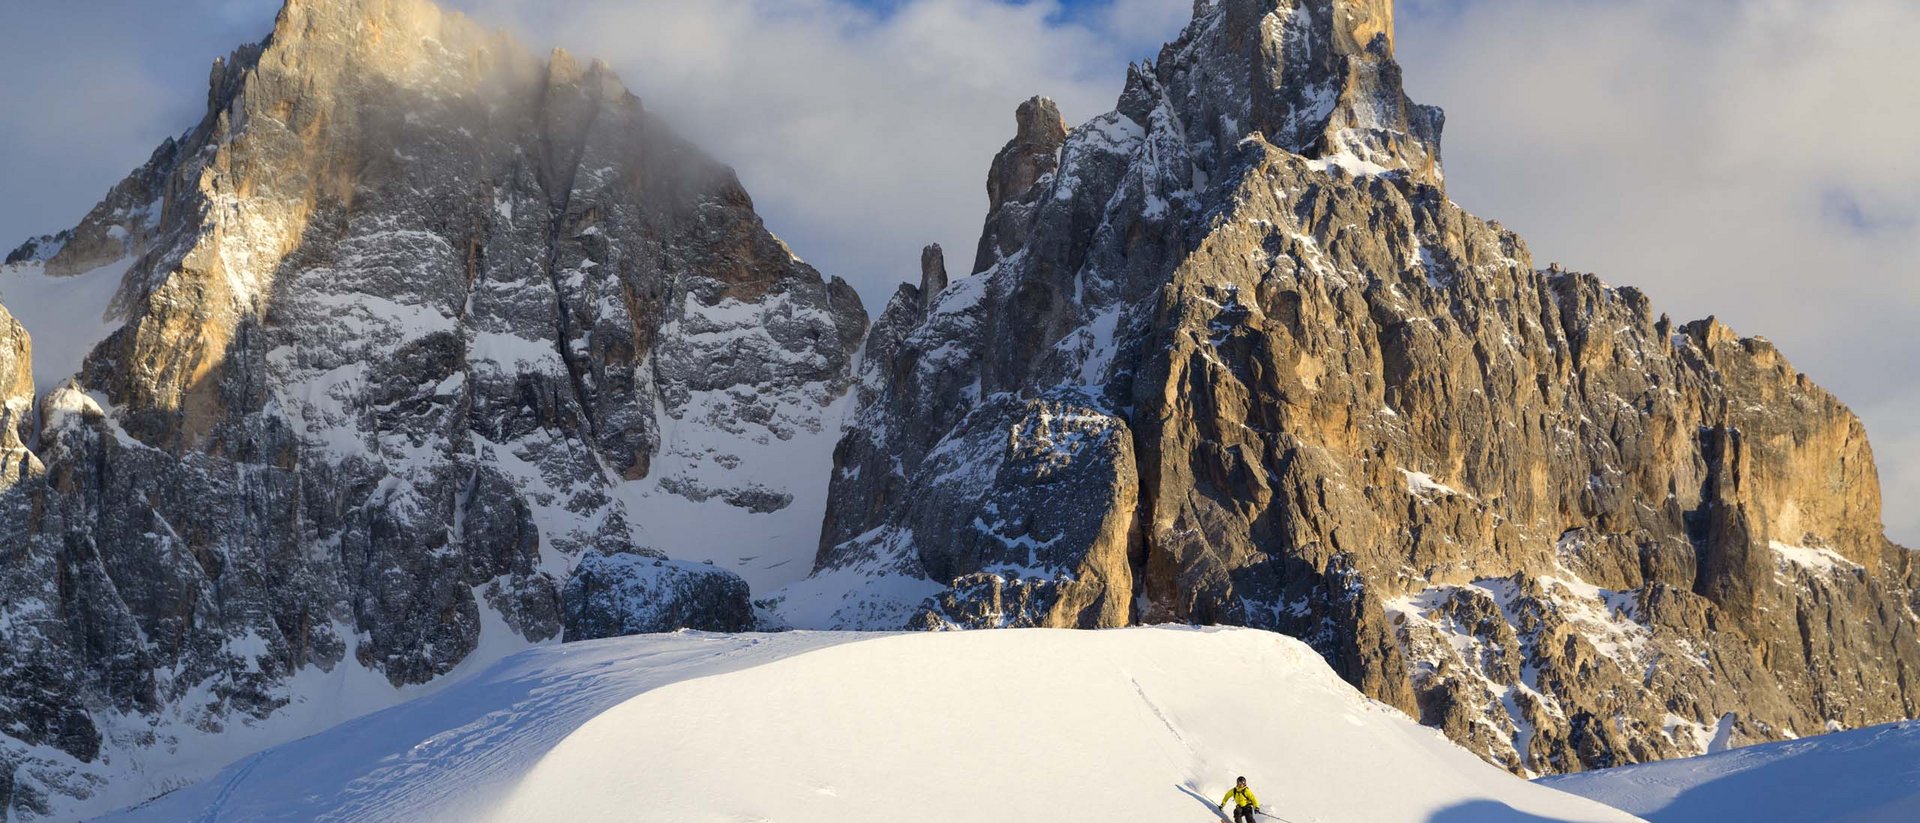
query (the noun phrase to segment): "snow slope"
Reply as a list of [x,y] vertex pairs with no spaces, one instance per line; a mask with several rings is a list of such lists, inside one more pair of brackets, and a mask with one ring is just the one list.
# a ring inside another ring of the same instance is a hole
[[1722,821],[1773,821],[1777,823],[1909,823],[1920,819],[1920,722],[1910,721],[1803,739],[1751,746],[1711,755],[1546,778],[1538,782],[1598,800],[1643,816],[1653,823],[1718,823]]
[[[71,755],[43,746],[26,749],[34,758],[16,777],[30,770],[68,771],[54,782],[76,791],[49,795],[49,820],[83,819],[201,780],[262,751],[338,728],[343,723],[402,704],[417,706],[450,685],[493,670],[495,663],[525,648],[527,643],[482,599],[480,609],[481,632],[478,646],[447,675],[425,684],[394,687],[383,674],[359,664],[357,648],[330,671],[304,667],[270,692],[286,704],[266,718],[258,719],[242,714],[221,715],[208,710],[218,702],[210,685],[202,684],[187,696],[150,715],[99,709],[92,717],[108,743],[102,756],[91,763],[78,762]],[[238,653],[254,658],[260,654],[256,635],[230,645]]]
[[1344,684],[1306,645],[1260,631],[1156,628],[1095,632],[1033,630],[889,635],[821,633],[723,636],[688,633],[635,637],[533,649],[445,691],[237,763],[215,778],[107,819],[118,821],[228,820],[775,821],[782,823],[1010,822],[1056,818],[1115,821],[1206,821],[1234,775],[1246,774],[1271,811],[1295,823],[1419,823],[1635,819],[1613,809],[1510,777]]
[[[810,574],[827,505],[827,482],[849,395],[818,406],[814,401],[831,395],[831,388],[815,384],[771,401],[782,416],[775,426],[749,426],[736,421],[714,424],[729,417],[717,392],[693,392],[680,419],[661,409],[655,415],[662,427],[662,443],[649,478],[620,484],[615,491],[642,533],[640,541],[678,560],[712,563],[745,579],[756,597],[764,597]],[[790,496],[790,502],[774,511],[755,511],[733,505],[720,496],[701,498],[709,489],[760,489]]]
[[145,821],[239,821],[463,819],[464,803],[490,804],[557,743],[592,718],[650,689],[773,661],[792,654],[846,641],[845,637],[800,634],[730,636],[684,633],[536,647],[425,697],[333,727],[321,733],[235,761],[212,778],[103,819]]

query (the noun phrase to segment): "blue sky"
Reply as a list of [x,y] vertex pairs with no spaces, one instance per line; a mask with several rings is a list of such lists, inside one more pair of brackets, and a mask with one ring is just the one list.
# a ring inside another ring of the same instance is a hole
[[[1551,260],[1644,290],[1678,320],[1715,314],[1742,332],[1769,336],[1802,369],[1853,406],[1868,421],[1887,488],[1887,519],[1900,539],[1920,545],[1920,348],[1908,328],[1920,309],[1920,105],[1910,78],[1920,75],[1920,4],[1907,0],[1839,0],[1823,4],[1749,0],[1401,0],[1397,43],[1411,96],[1448,109],[1444,157],[1452,198],[1521,232],[1543,265]],[[772,228],[821,269],[857,284],[871,307],[916,272],[920,245],[937,240],[963,260],[978,234],[987,163],[1012,130],[1012,107],[1030,94],[1052,95],[1074,123],[1110,109],[1128,61],[1148,57],[1185,21],[1192,0],[851,0],[443,0],[520,33],[536,49],[555,44],[608,59],[639,95],[712,153],[735,165]],[[30,3],[0,0],[0,248],[69,225],[160,141],[198,118],[210,60],[266,33],[279,0]]]

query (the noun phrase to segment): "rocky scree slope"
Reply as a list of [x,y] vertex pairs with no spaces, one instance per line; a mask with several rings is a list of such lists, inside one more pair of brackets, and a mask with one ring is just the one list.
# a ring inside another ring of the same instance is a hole
[[930,249],[920,286],[903,285],[873,325],[853,420],[839,446],[815,575],[785,592],[781,607],[801,624],[825,627],[1099,627],[1172,621],[1258,626],[1304,638],[1363,692],[1412,713],[1488,759],[1521,774],[1578,771],[1915,715],[1920,696],[1914,554],[1884,539],[1873,458],[1860,421],[1761,338],[1741,338],[1713,319],[1675,326],[1635,290],[1533,262],[1520,238],[1449,201],[1439,166],[1441,112],[1407,100],[1393,56],[1392,4],[1386,0],[1198,0],[1192,24],[1151,63],[1132,68],[1117,108],[1070,131],[1045,99],[1020,106],[1017,133],[989,174],[990,209],[972,276],[948,281],[937,249]]
[[[766,552],[798,533],[803,574],[824,492],[782,481],[798,464],[823,477],[866,314],[846,283],[825,280],[765,230],[733,173],[675,136],[599,62],[583,66],[561,51],[546,59],[424,0],[290,0],[268,39],[213,65],[204,120],[154,153],[74,229],[27,243],[7,258],[0,295],[103,273],[119,283],[110,304],[93,308],[112,322],[78,375],[42,375],[36,415],[27,334],[0,310],[0,819],[78,816],[173,787],[216,748],[228,758],[301,732],[276,717],[337,721],[309,699],[372,679],[375,704],[471,662],[561,635],[570,591],[652,610],[619,616],[631,625],[736,629],[753,618],[745,584],[731,572],[688,560],[710,549],[669,528],[660,511],[759,528]],[[565,586],[578,558],[604,555],[618,574]],[[12,302],[28,329],[32,307]]]

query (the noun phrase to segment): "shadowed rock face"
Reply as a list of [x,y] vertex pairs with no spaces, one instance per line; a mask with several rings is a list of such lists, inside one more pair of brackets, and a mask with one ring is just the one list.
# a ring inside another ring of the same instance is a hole
[[[849,286],[824,279],[765,230],[733,173],[675,136],[599,62],[583,66],[561,51],[546,59],[423,0],[290,0],[269,39],[213,66],[205,118],[123,182],[76,229],[25,246],[9,259],[39,277],[126,266],[114,311],[124,325],[89,355],[78,381],[42,397],[38,439],[14,432],[32,398],[23,334],[0,312],[0,389],[8,423],[0,451],[6,512],[0,533],[0,763],[0,816],[41,814],[101,788],[101,754],[174,746],[170,730],[209,731],[270,716],[299,696],[287,682],[302,670],[366,669],[396,685],[423,683],[450,671],[478,647],[487,624],[491,649],[554,638],[562,631],[562,583],[582,554],[662,554],[635,499],[703,501],[745,517],[787,508],[793,489],[764,487],[767,457],[789,441],[829,436],[828,407],[844,394],[867,317]],[[724,595],[726,608],[745,608],[744,582],[716,569],[721,585],[654,591],[660,597]],[[664,621],[708,604],[655,602]],[[169,780],[162,762],[142,779]]]
[[[1519,237],[1457,208],[1440,188],[1438,111],[1406,100],[1393,59],[1390,2],[1221,0],[1197,4],[1194,23],[1151,64],[1133,69],[1117,109],[1071,131],[1028,190],[1008,193],[1048,106],[1023,105],[1018,136],[994,163],[981,269],[929,298],[906,285],[874,323],[855,421],[841,441],[813,588],[796,588],[787,606],[839,627],[1106,626],[1171,620],[1266,627],[1308,639],[1353,683],[1516,772],[1560,772],[1701,752],[1717,737],[1739,743],[1913,716],[1920,693],[1913,553],[1884,539],[1872,455],[1859,420],[1759,338],[1740,338],[1713,319],[1675,327],[1638,292],[1557,268],[1536,269]],[[897,594],[834,599],[833,585]]]
[[754,629],[755,617],[747,584],[738,576],[711,567],[636,554],[592,554],[582,558],[562,591],[563,631],[567,642],[689,629],[716,632],[745,632]]

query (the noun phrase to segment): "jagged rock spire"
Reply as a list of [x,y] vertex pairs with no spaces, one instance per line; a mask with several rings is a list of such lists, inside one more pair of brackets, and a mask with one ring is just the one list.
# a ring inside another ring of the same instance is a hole
[[[1140,167],[1159,178],[1156,199],[1177,200],[1205,181],[1222,181],[1247,137],[1257,137],[1276,147],[1353,173],[1388,173],[1416,185],[1444,187],[1440,146],[1444,112],[1407,99],[1395,55],[1393,0],[1197,0],[1191,24],[1150,63],[1131,66],[1115,112],[1130,123],[1099,118],[1083,127],[1101,135],[1081,140],[1086,146],[1129,141],[1136,130],[1153,144],[1151,163]],[[982,272],[1026,243],[1037,207],[1036,185],[1052,177],[1076,150],[1057,108],[1051,101],[1037,96],[1018,106],[1015,135],[995,158],[988,176],[989,209],[972,272]]]
[[1017,135],[995,158],[988,181],[989,209],[996,209],[1031,188],[1034,183],[1057,167],[1057,152],[1065,140],[1067,131],[1057,105],[1050,99],[1036,96],[1021,103],[1016,111]]
[[1163,49],[1153,72],[1165,96],[1180,114],[1195,144],[1211,139],[1218,149],[1232,148],[1242,137],[1257,133],[1276,146],[1312,158],[1334,160],[1342,164],[1402,171],[1418,182],[1440,185],[1439,144],[1445,115],[1437,108],[1415,104],[1406,97],[1394,58],[1393,0],[1205,0],[1196,4],[1195,18],[1180,38]]
[[1068,132],[1057,106],[1051,99],[1037,96],[1022,102],[1016,110],[1016,135],[994,158],[987,180],[989,203],[987,225],[982,237],[973,272],[983,271],[1000,255],[1022,244],[1024,237],[1019,227],[1025,220],[1027,195],[1037,183],[1052,174],[1059,166],[1059,153],[1066,140]]
[[921,265],[921,278],[919,287],[921,306],[923,313],[931,305],[940,292],[946,288],[949,279],[945,263],[943,248],[938,244],[932,244],[923,249]]

